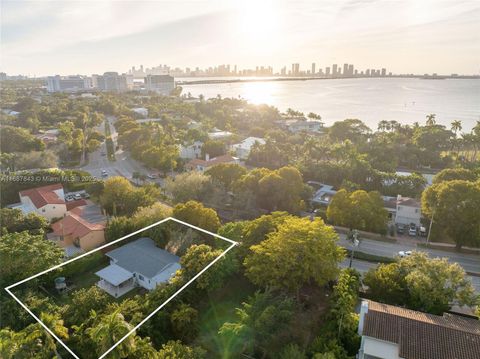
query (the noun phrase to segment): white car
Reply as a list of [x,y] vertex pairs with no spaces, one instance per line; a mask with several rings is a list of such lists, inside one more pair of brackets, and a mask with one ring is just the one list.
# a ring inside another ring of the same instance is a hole
[[74,195],[74,199],[77,200],[83,199],[82,198],[82,196],[78,193]]
[[101,173],[102,177],[104,177],[108,176],[108,174],[106,170],[102,170]]
[[412,251],[399,251],[398,254],[401,258],[407,257],[411,255],[412,253]]

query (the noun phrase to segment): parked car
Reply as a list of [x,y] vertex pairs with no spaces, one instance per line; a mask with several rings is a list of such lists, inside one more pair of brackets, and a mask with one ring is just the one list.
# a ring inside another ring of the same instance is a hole
[[404,232],[405,226],[402,224],[398,224],[397,227],[397,233],[399,234],[403,234]]
[[147,174],[147,178],[150,179],[155,179],[158,177],[154,174]]
[[417,236],[417,230],[416,225],[412,223],[413,224],[410,224],[409,230],[408,232],[409,236]]
[[407,257],[411,255],[412,253],[412,251],[399,251],[398,254],[401,258]]
[[101,152],[101,156],[106,156],[106,152]]
[[82,198],[82,196],[78,193],[74,195],[74,199],[77,200],[83,199]]
[[101,172],[101,176],[103,177],[107,177],[108,176],[108,172],[106,170],[102,170]]
[[86,199],[89,199],[90,197],[90,195],[86,192],[85,192],[81,194],[82,197]]

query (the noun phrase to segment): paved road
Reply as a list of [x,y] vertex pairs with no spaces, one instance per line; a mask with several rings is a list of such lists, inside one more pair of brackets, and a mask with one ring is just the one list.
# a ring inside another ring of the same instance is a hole
[[[140,163],[132,158],[131,158],[130,154],[120,149],[115,153],[116,161],[109,161],[106,155],[102,156],[102,153],[107,153],[105,141],[104,141],[99,149],[89,155],[89,163],[81,169],[88,172],[93,176],[100,178],[102,170],[106,170],[109,176],[122,176],[128,179],[132,179],[133,172],[139,172],[145,174],[149,173],[148,169]],[[113,125],[115,118],[112,116],[107,116],[106,121],[110,121],[111,134],[114,145],[116,147],[118,135]],[[105,124],[103,123],[96,128],[103,134],[105,134]]]
[[[413,250],[422,251],[428,253],[430,257],[444,257],[448,258],[450,262],[460,264],[467,272],[480,274],[480,256],[460,253],[456,253],[434,249],[430,249],[418,247],[413,242],[403,243],[393,243],[378,241],[367,239],[362,239],[357,250],[365,253],[392,258],[396,256],[399,251]],[[340,239],[339,244],[347,248],[351,248],[351,243],[346,239],[346,235],[340,233]]]
[[[362,275],[366,272],[371,268],[374,268],[379,264],[370,262],[354,259],[353,258],[352,267],[358,270]],[[480,277],[476,276],[467,276],[467,278],[471,281],[473,286],[474,286],[476,293],[480,294]],[[339,265],[343,268],[345,268],[349,266],[349,258],[347,258]]]

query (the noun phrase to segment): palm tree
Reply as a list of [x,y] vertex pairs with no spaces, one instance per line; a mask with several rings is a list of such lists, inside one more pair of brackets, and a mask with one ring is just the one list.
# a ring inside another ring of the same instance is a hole
[[[97,353],[100,355],[104,353],[108,350],[127,334],[133,327],[132,325],[125,321],[124,317],[120,312],[120,307],[112,313],[98,317],[97,323],[94,327],[87,329],[87,333],[97,346]],[[131,334],[111,352],[110,351],[109,358],[118,359],[126,358],[135,348],[135,342],[134,333]],[[97,313],[93,312],[93,316],[95,317]]]
[[380,131],[385,131],[387,127],[388,123],[386,120],[381,120],[378,124],[377,130],[378,129]]
[[430,114],[426,116],[426,125],[428,126],[432,126],[436,124],[436,120],[435,119],[436,115],[434,114]]
[[461,122],[462,121],[456,120],[451,123],[451,129],[455,136],[454,137],[452,140],[451,151],[453,151],[455,146],[457,142],[457,133],[462,130],[462,126]]
[[451,129],[455,134],[456,137],[457,133],[457,132],[462,130],[462,125],[461,121],[457,120],[456,120],[451,123]]
[[[22,344],[23,350],[32,354],[35,353],[35,356],[40,356],[37,348],[41,348],[41,357],[45,357],[49,356],[53,353],[55,353],[56,357],[59,357],[55,339],[39,324],[33,324],[25,329],[25,336],[22,340]],[[59,314],[40,313],[40,317],[41,321],[58,337],[61,339],[69,339],[68,330],[64,325],[64,323]]]

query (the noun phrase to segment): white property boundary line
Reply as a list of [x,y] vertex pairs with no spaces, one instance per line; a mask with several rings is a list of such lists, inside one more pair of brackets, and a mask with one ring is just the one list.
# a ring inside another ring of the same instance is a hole
[[11,292],[11,289],[33,279],[73,262],[102,249],[117,243],[125,239],[140,233],[153,227],[171,220],[178,223],[182,224],[202,232],[231,243],[229,247],[186,283],[164,302],[125,335],[115,344],[97,359],[102,359],[128,337],[137,330],[148,320],[179,294],[219,260],[234,247],[239,243],[226,238],[172,217],[168,217],[162,220],[138,230],[116,240],[108,243],[88,252],[34,275],[22,280],[7,287],[4,289],[51,335],[76,359],[81,359],[49,328],[22,302]]

